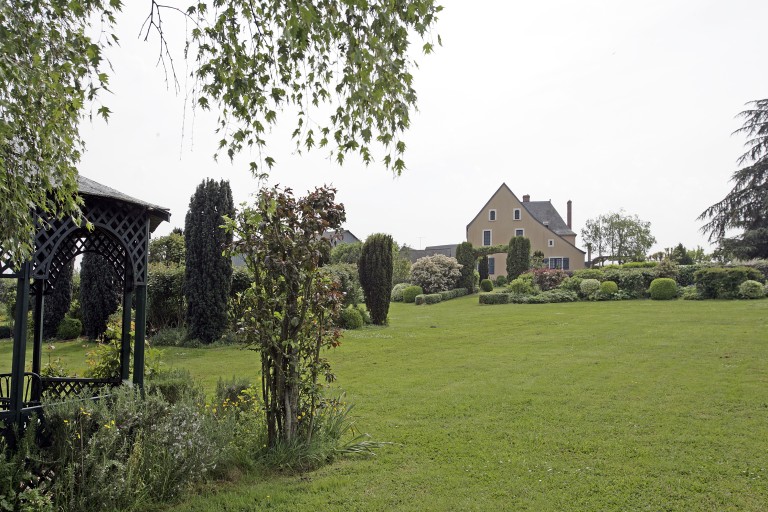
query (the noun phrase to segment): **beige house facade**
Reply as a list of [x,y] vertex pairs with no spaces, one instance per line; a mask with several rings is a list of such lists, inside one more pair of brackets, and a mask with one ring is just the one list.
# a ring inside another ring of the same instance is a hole
[[[546,265],[550,268],[573,270],[585,268],[585,252],[576,247],[576,233],[571,229],[572,217],[572,203],[568,200],[567,209],[567,222],[562,218],[550,201],[531,201],[530,196],[524,195],[521,201],[504,182],[466,228],[467,240],[476,247],[508,244],[513,236],[524,236],[531,241],[531,254],[538,250],[543,252]],[[506,276],[506,253],[489,255],[489,273],[491,278]]]

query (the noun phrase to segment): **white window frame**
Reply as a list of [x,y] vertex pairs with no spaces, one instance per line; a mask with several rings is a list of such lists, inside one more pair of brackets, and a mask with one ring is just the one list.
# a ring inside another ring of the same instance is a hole
[[489,275],[495,275],[495,257],[488,257],[489,269]]
[[[483,229],[482,240],[482,245],[485,246],[491,246],[493,245],[492,240],[492,230],[488,229],[484,230]],[[490,234],[488,236],[489,242],[487,245],[485,242],[485,233],[486,233]]]
[[494,222],[492,221],[496,221],[497,217],[497,211],[496,209],[492,209],[490,210],[489,211],[489,221]]
[[520,208],[515,208],[513,211],[513,220],[518,221],[522,220],[522,212]]
[[[523,228],[519,228],[515,229],[515,236],[520,236],[524,237],[525,235],[525,229]],[[520,232],[520,234],[517,233]]]
[[548,239],[548,247],[553,247],[555,246],[555,242],[554,239]]

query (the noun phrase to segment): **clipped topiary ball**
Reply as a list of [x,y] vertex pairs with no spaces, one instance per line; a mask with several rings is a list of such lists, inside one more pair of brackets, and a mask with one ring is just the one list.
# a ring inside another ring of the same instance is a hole
[[82,322],[77,319],[69,317],[65,317],[58,326],[56,337],[63,340],[75,339],[79,337],[82,332]]
[[493,284],[491,280],[489,279],[485,279],[480,282],[480,286],[481,290],[485,292],[489,292],[493,290]]
[[588,298],[592,298],[599,291],[601,286],[599,281],[596,279],[589,279],[583,279],[579,285],[581,294]]
[[403,302],[403,291],[412,285],[409,283],[399,283],[394,286],[391,292],[391,302]]
[[759,299],[765,297],[765,292],[764,285],[757,281],[751,280],[747,280],[739,285],[739,297],[746,299]]
[[496,286],[503,286],[507,284],[507,277],[503,275],[496,277]]
[[361,314],[355,307],[349,307],[343,310],[342,309],[339,319],[339,326],[345,329],[351,329],[349,330],[359,329],[363,327],[363,319]]
[[652,281],[649,290],[650,297],[654,300],[667,300],[676,299],[678,292],[677,285],[675,280],[671,278],[657,278]]
[[419,286],[409,286],[403,290],[403,303],[414,303],[417,295],[423,294],[423,289]]
[[619,289],[617,283],[613,281],[605,281],[600,284],[600,290],[601,294],[606,295],[611,295],[617,293]]

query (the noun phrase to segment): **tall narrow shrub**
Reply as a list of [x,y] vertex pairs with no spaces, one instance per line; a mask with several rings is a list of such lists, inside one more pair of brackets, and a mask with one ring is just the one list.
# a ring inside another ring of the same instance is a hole
[[475,256],[473,247],[470,242],[464,242],[459,244],[456,250],[456,258],[458,263],[462,265],[461,271],[461,275],[456,286],[467,289],[467,293],[474,293],[475,289]]
[[59,325],[69,310],[72,298],[72,280],[74,264],[73,259],[62,268],[51,293],[45,296],[43,311],[43,338],[50,338],[55,336]]
[[80,300],[84,334],[91,339],[96,339],[105,332],[109,316],[118,309],[122,290],[115,270],[107,259],[96,253],[87,252],[83,256],[80,277]]
[[367,238],[362,248],[358,269],[366,305],[373,323],[377,325],[382,325],[386,323],[390,300],[390,294],[392,287],[393,261],[392,256],[393,238],[389,235],[379,233],[371,235]]
[[221,228],[224,223],[223,216],[234,217],[234,205],[229,182],[224,180],[217,182],[209,178],[200,184],[191,198],[185,221],[184,236],[186,249],[185,258],[185,293],[187,305],[187,325],[189,337],[209,344],[222,336],[228,326],[227,307],[232,271],[231,258],[222,253],[232,243],[232,234]]
[[530,258],[531,244],[528,238],[519,236],[515,236],[510,240],[509,247],[507,254],[506,267],[508,279],[511,280],[528,271],[530,267]]
[[479,259],[478,268],[479,278],[481,282],[485,280],[489,279],[489,265],[488,256],[484,255]]

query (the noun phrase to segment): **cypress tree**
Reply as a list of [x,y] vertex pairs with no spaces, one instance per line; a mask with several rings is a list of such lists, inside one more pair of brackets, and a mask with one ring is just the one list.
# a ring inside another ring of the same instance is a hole
[[510,240],[506,263],[507,275],[510,280],[514,279],[526,272],[530,269],[530,254],[531,246],[530,241],[527,237],[516,236]]
[[478,266],[479,277],[480,281],[482,281],[489,278],[489,266],[488,257],[489,256],[485,255],[480,258]]
[[200,184],[191,198],[185,221],[184,236],[186,249],[185,264],[185,293],[187,305],[187,320],[188,336],[193,339],[198,339],[205,343],[210,343],[222,336],[228,326],[227,308],[232,272],[232,260],[223,254],[224,249],[232,243],[232,234],[219,227],[224,224],[223,216],[233,217],[235,212],[229,181],[207,179]]
[[121,287],[116,272],[109,261],[99,254],[87,252],[83,256],[81,265],[80,286],[80,299],[84,334],[91,339],[96,339],[105,332],[109,316],[117,310],[120,302]]
[[382,325],[386,324],[392,286],[393,264],[392,252],[393,248],[393,241],[392,236],[380,233],[371,235],[367,238],[362,248],[358,269],[361,284],[364,294],[366,306],[371,316],[372,322],[377,325]]
[[473,247],[470,242],[464,242],[459,244],[456,250],[456,260],[462,265],[461,272],[461,276],[458,281],[457,286],[461,288],[466,288],[468,294],[474,293],[475,289],[475,278],[474,274],[475,270],[475,256]]
[[43,312],[43,338],[50,338],[56,335],[58,326],[68,311],[71,303],[73,286],[72,281],[74,265],[74,260],[70,260],[62,269],[56,281],[55,286],[50,294],[45,297]]

